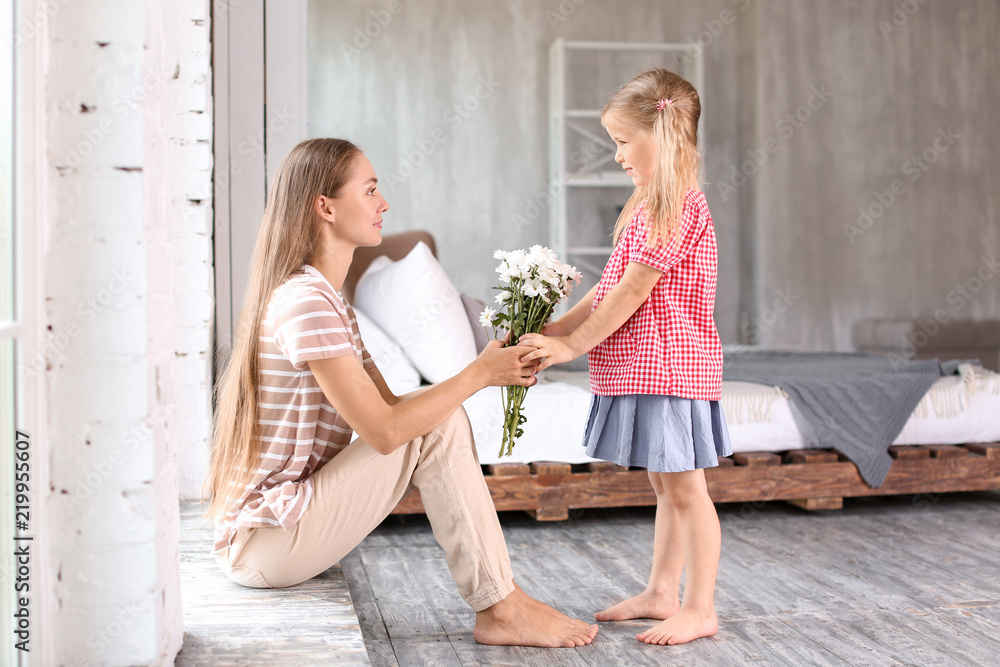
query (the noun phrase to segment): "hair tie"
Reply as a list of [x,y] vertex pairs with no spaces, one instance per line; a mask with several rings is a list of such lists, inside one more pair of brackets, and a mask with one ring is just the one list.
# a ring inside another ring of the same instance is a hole
[[656,110],[661,110],[665,109],[667,104],[673,105],[673,101],[668,98],[658,100]]

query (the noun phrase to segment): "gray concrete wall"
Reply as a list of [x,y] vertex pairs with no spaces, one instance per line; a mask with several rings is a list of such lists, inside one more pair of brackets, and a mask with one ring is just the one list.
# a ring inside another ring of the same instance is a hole
[[[548,47],[554,39],[626,41],[701,41],[705,51],[703,132],[708,198],[718,232],[720,277],[715,319],[724,340],[815,349],[853,349],[851,330],[859,318],[882,316],[1000,317],[1000,282],[982,262],[1000,246],[997,218],[998,128],[994,107],[1000,96],[1000,57],[993,42],[1000,29],[997,4],[994,0],[905,0],[798,2],[792,0],[687,2],[639,0],[630,3],[518,0],[503,2],[445,0],[424,4],[403,0],[393,15],[386,0],[310,1],[309,133],[352,138],[365,149],[383,180],[383,190],[391,204],[388,231],[426,227],[438,237],[442,264],[465,292],[487,298],[493,279],[492,250],[549,242],[548,215],[521,229],[510,222],[547,186]],[[482,78],[500,83],[469,117],[455,117],[454,107],[476,92]],[[367,23],[381,17],[385,23],[372,37],[354,42]],[[934,160],[925,170],[908,160],[926,151]],[[858,226],[859,206],[877,213],[881,215]],[[728,9],[733,23],[719,21]]]
[[[775,123],[808,102],[811,89],[825,87],[833,96],[800,115],[808,118],[753,177],[757,202],[756,303],[759,341],[766,345],[852,350],[852,325],[859,319],[882,316],[976,318],[1000,316],[1000,278],[997,267],[983,261],[1000,251],[1000,124],[996,110],[1000,100],[1000,54],[995,43],[1000,30],[1000,12],[995,0],[809,2],[771,0],[759,4],[757,144],[776,134]],[[791,294],[784,313],[767,312]]]
[[[532,224],[518,228],[511,222],[548,184],[548,48],[557,37],[579,40],[670,42],[695,41],[710,21],[719,34],[702,33],[706,59],[702,122],[708,179],[736,158],[739,101],[737,88],[738,32],[749,12],[730,0],[696,3],[644,0],[627,3],[518,0],[503,2],[445,0],[431,4],[402,0],[398,14],[388,13],[386,0],[343,2],[312,0],[309,7],[309,136],[342,136],[358,142],[372,160],[391,208],[385,231],[425,228],[435,233],[443,266],[464,291],[488,300],[495,280],[493,250],[549,243],[548,211],[543,212]],[[739,326],[739,216],[735,197],[725,201],[707,188],[720,244],[720,285],[716,311],[719,329],[726,340],[736,340]],[[480,87],[483,78],[500,84],[466,118],[453,110]],[[380,17],[386,22],[363,48],[357,48],[358,31]],[[725,25],[718,19],[725,8],[733,11],[733,22]]]

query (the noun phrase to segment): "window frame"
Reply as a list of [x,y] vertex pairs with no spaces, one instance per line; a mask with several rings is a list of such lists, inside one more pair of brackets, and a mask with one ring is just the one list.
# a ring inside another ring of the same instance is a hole
[[[28,535],[32,536],[30,570],[30,654],[14,650],[12,633],[6,633],[10,648],[0,640],[0,658],[13,665],[48,664],[53,654],[47,620],[51,609],[49,563],[46,547],[46,495],[40,491],[49,487],[49,472],[44,463],[48,457],[44,384],[41,373],[21,372],[44,351],[46,341],[42,303],[42,235],[37,231],[49,218],[49,207],[46,196],[45,143],[46,114],[45,105],[45,54],[52,8],[42,0],[16,0],[10,7],[11,28],[30,26],[31,35],[21,34],[11,39],[11,151],[10,208],[13,249],[13,318],[0,322],[0,339],[14,341],[13,426],[30,434],[30,461],[31,517]],[[2,499],[5,521],[13,520],[9,496]],[[3,594],[7,603],[13,603],[14,587],[5,581]],[[12,460],[0,465],[0,474],[8,474]],[[4,440],[14,435],[3,433]]]

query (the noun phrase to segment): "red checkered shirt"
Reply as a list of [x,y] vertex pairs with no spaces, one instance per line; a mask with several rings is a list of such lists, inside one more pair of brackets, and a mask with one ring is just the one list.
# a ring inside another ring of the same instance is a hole
[[593,304],[594,310],[620,280],[629,262],[639,262],[664,272],[647,299],[621,328],[591,350],[588,356],[592,391],[596,395],[659,394],[704,400],[720,400],[723,359],[721,342],[713,318],[717,279],[717,246],[712,220],[704,194],[689,188],[686,196],[680,232],[668,243],[645,248],[646,224],[645,202],[638,207],[628,227],[621,235],[602,274]]

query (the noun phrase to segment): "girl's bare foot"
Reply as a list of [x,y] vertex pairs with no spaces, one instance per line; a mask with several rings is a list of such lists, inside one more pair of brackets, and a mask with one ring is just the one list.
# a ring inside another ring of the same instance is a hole
[[707,613],[700,613],[691,609],[682,607],[677,613],[646,631],[636,635],[636,639],[647,644],[674,645],[688,642],[701,637],[713,636],[718,631],[718,620],[714,611]]
[[643,618],[650,618],[664,620],[675,614],[679,608],[679,602],[675,599],[669,602],[667,597],[655,594],[647,590],[616,605],[595,614],[596,621],[616,621]]
[[590,644],[599,627],[569,617],[530,597],[516,586],[514,592],[500,602],[477,614],[473,637],[479,644],[532,646],[541,647],[572,647]]

